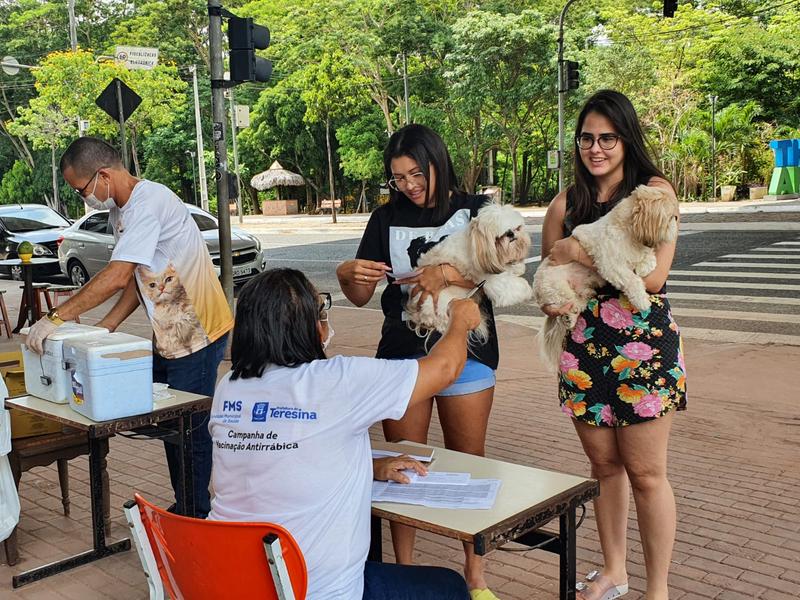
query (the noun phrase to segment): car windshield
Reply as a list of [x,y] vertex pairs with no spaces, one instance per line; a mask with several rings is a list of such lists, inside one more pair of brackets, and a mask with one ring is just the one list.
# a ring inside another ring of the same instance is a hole
[[206,231],[213,230],[217,229],[217,225],[215,221],[208,216],[198,213],[193,212],[191,215],[201,232],[202,231]]
[[7,230],[17,233],[45,229],[50,229],[69,226],[69,222],[56,212],[49,208],[44,206],[40,208],[26,208],[8,212],[4,214],[0,215],[0,220]]

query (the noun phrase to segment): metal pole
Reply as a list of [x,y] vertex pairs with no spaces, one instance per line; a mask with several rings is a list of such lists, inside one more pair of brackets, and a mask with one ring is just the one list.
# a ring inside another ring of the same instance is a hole
[[209,211],[207,182],[204,155],[204,148],[201,121],[196,64],[190,67],[193,77],[194,103],[197,153],[198,161],[198,173],[200,185],[200,196],[202,209]]
[[241,192],[241,184],[239,168],[237,141],[237,136],[238,130],[235,109],[234,91],[232,87],[229,91],[230,110],[231,114],[232,138],[234,165],[234,171],[236,176],[238,193],[236,199],[238,219],[240,224],[243,223]]
[[410,118],[409,95],[408,83],[407,64],[407,56],[405,50],[402,54],[403,68],[404,93],[405,109],[405,121],[406,125],[410,124]]
[[77,50],[77,31],[75,15],[75,0],[69,0],[68,3],[69,25],[69,30],[71,49],[73,52]]
[[566,92],[565,85],[563,51],[564,21],[568,8],[575,0],[568,0],[562,10],[559,19],[558,55],[557,59],[558,81],[558,188],[560,193],[563,189],[564,183],[564,108]]
[[197,197],[196,170],[195,169],[195,151],[186,150],[185,153],[190,156],[192,163],[193,185],[193,193],[194,205],[198,206]]
[[123,107],[121,87],[121,82],[117,77],[116,82],[116,88],[117,104],[119,119],[120,135],[121,153],[124,167],[130,172],[130,166],[126,143],[125,128],[125,120],[123,111]]
[[219,230],[221,281],[229,305],[233,308],[233,290],[230,215],[228,207],[227,154],[225,135],[225,111],[223,91],[222,21],[221,12],[222,8],[219,0],[208,0],[209,24],[209,41],[211,66],[213,135],[215,162],[215,173],[217,188],[217,213]]
[[717,99],[717,95],[711,95],[709,98],[711,104],[712,128],[711,126],[712,140],[712,159],[711,163],[712,179],[712,183],[713,187],[711,195],[712,199],[716,198],[717,181],[716,172],[716,148],[715,125],[715,110]]

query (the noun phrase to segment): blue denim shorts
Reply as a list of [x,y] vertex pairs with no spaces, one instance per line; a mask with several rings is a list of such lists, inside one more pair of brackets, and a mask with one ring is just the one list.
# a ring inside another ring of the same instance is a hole
[[473,359],[467,359],[464,367],[457,381],[436,395],[438,397],[456,396],[470,394],[478,392],[494,387],[496,382],[495,372],[489,367]]
[[[473,359],[468,358],[462,371],[457,381],[437,394],[436,397],[443,397],[465,395],[479,392],[494,387],[496,382],[495,371],[482,363]],[[417,360],[424,357],[426,355],[419,354],[407,358]],[[404,359],[389,359],[392,360],[406,360]]]

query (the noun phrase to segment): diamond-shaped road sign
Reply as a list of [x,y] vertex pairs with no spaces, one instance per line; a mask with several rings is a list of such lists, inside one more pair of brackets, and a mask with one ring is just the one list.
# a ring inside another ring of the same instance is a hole
[[114,78],[98,97],[94,102],[116,121],[119,121],[119,110],[117,96],[117,84],[119,81],[119,87],[122,98],[122,102],[123,120],[127,120],[140,104],[143,99],[118,78]]

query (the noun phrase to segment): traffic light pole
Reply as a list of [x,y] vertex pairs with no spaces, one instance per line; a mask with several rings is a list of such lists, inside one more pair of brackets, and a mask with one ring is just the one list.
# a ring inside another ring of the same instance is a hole
[[215,158],[215,173],[217,192],[217,210],[220,251],[220,264],[222,285],[229,305],[233,308],[233,289],[230,214],[228,197],[227,158],[227,147],[225,137],[226,114],[224,96],[222,41],[222,6],[218,0],[208,0],[210,57],[211,61],[213,139]]
[[577,0],[568,0],[562,10],[559,19],[558,56],[557,62],[558,80],[558,188],[560,193],[563,189],[564,185],[564,107],[567,90],[563,57],[564,35],[564,20],[569,6]]

